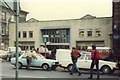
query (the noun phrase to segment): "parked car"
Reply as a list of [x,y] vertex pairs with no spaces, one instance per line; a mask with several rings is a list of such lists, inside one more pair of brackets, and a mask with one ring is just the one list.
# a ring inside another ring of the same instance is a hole
[[[11,58],[16,56],[16,47],[8,47],[7,51],[8,57],[7,57],[10,62]],[[23,53],[20,47],[18,47],[18,52],[19,56]]]
[[[57,53],[56,58],[59,62],[61,65],[61,67],[66,68],[70,71],[72,68],[72,63],[70,54],[70,50],[59,49],[58,51],[57,49]],[[92,63],[91,56],[91,52],[88,52],[85,51],[81,52],[81,57],[78,58],[78,60],[77,64],[78,68],[83,69],[90,69],[91,61]],[[106,74],[107,73],[112,73],[110,72],[114,71],[114,67],[116,67],[116,63],[114,62],[107,61],[101,60],[99,62],[99,67],[102,72]]]
[[[60,63],[56,60],[53,60],[47,59],[43,56],[40,54],[38,54],[34,52],[35,56],[36,54],[37,59],[32,59],[31,66],[32,67],[37,67],[45,69],[43,70],[55,69],[56,69],[56,68],[59,64]],[[18,67],[19,69],[23,67],[27,67],[27,61],[25,56],[24,55],[26,54],[23,53],[18,59]],[[11,58],[11,64],[14,65],[16,64],[16,58]]]
[[0,50],[0,58],[3,59],[7,60],[8,55],[7,52],[8,51]]

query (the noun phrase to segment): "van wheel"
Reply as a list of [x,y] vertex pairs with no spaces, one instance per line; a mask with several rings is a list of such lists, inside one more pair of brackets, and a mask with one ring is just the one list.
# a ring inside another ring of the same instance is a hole
[[110,74],[112,71],[110,67],[108,66],[103,66],[101,69],[102,73],[105,74]]
[[73,64],[69,64],[67,68],[69,70],[67,71],[72,71],[72,68]]
[[56,68],[56,66],[50,68],[53,70],[57,69]]
[[48,70],[49,69],[49,65],[47,64],[43,64],[42,66],[43,70]]

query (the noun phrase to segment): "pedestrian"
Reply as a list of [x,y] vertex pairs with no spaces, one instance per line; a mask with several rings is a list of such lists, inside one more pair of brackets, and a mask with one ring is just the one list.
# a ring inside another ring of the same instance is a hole
[[32,59],[35,58],[33,59],[37,59],[36,55],[35,57],[35,52],[34,54],[32,50],[31,52],[26,52],[25,55],[27,62],[27,69],[30,69]]
[[109,49],[109,53],[108,60],[111,61],[115,61],[115,57],[114,53],[112,49]]
[[96,45],[92,45],[91,58],[92,60],[90,68],[90,77],[87,79],[92,79],[93,77],[93,71],[94,65],[96,65],[97,73],[97,78],[98,80],[100,76],[99,73],[99,65],[100,55],[99,51],[96,50]]
[[73,75],[73,72],[76,71],[78,72],[78,76],[82,75],[81,74],[80,70],[78,69],[76,63],[77,63],[77,59],[82,55],[78,52],[78,49],[77,51],[75,47],[72,47],[71,55],[71,59],[73,64],[72,69],[70,73],[70,75]]
[[52,59],[56,60],[56,48],[53,48],[51,51],[51,55]]
[[36,50],[35,48],[35,52],[39,54],[40,52],[38,47]]

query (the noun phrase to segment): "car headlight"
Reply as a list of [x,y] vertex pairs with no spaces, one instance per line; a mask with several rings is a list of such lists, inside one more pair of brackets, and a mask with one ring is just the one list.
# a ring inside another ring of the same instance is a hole
[[52,65],[55,65],[57,63],[53,62]]

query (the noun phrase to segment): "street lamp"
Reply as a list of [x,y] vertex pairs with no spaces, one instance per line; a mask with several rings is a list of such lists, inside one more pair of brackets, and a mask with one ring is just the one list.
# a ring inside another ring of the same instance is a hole
[[47,47],[46,43],[47,45],[47,37],[48,39],[49,35],[43,35],[43,39],[45,46],[45,57],[47,56],[46,53],[47,55],[46,47]]

